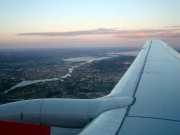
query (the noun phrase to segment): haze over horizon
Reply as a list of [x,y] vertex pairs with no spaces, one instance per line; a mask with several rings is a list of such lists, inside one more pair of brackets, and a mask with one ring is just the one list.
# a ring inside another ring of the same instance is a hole
[[99,47],[142,47],[146,40],[151,39],[158,39],[163,40],[173,47],[180,47],[180,19],[179,15],[180,11],[180,0],[153,0],[149,1],[139,0],[127,0],[129,1],[121,0],[94,0],[90,1],[86,0],[77,0],[79,1],[70,0],[66,1],[52,0],[0,0],[0,49],[23,48],[54,48]]

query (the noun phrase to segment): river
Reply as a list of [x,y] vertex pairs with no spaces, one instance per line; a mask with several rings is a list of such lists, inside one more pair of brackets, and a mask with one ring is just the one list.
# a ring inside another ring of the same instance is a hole
[[[94,62],[92,61],[99,60],[108,59],[114,57],[116,57],[120,55],[131,55],[135,53],[129,52],[121,52],[119,53],[107,53],[108,56],[106,57],[79,57],[73,58],[63,59],[64,61],[73,62],[83,62],[80,65],[71,67],[70,69],[69,67],[69,72],[63,76],[62,76],[59,78],[46,79],[38,80],[34,80],[30,81],[32,80],[23,81],[17,84],[4,92],[5,93],[7,93],[12,90],[16,88],[25,86],[38,83],[43,82],[50,81],[54,81],[63,79],[69,77],[71,77],[71,73],[73,72],[73,69],[78,67],[84,64]],[[137,54],[136,52],[135,55]]]
[[76,68],[86,63],[89,63],[96,60],[99,60],[111,58],[113,57],[98,57],[100,58],[92,57],[79,57],[75,58],[63,59],[64,61],[75,62],[83,62],[77,66],[72,66],[74,67],[69,68],[69,72],[65,74],[66,75],[59,77],[61,78],[44,79],[38,80],[29,80],[23,81],[17,84],[4,92],[5,93],[7,93],[12,90],[16,88],[25,86],[38,83],[42,82],[53,81],[59,80],[69,77],[71,77],[71,73],[73,72],[74,68]]
[[59,80],[62,79],[69,77],[71,77],[71,74],[74,68],[75,67],[71,67],[70,69],[69,67],[69,72],[63,76],[62,76],[59,78],[45,79],[38,80],[34,80],[30,81],[32,80],[23,81],[17,84],[4,92],[5,93],[7,93],[12,90],[16,88],[25,86],[38,83],[40,82],[53,81]]

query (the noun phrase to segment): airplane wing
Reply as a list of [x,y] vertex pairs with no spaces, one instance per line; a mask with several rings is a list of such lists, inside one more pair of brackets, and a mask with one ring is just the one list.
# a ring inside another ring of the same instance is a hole
[[[131,96],[135,99],[133,104],[124,109],[112,110],[108,112],[103,113],[93,121],[86,127],[82,130],[81,134],[93,134],[95,131],[95,134],[108,134],[110,133],[118,135],[161,135],[176,135],[180,134],[180,55],[173,49],[165,43],[161,41],[149,40],[145,44],[141,51],[131,66],[123,77],[115,87],[109,96],[109,98],[119,96],[121,97],[126,96]],[[115,128],[112,133],[111,127]],[[108,117],[110,113],[111,117]],[[118,112],[118,114],[115,113]],[[113,125],[116,124],[116,126]]]
[[[138,134],[147,135],[179,135],[180,133],[180,54],[173,49],[164,42],[159,40],[148,40],[143,47],[137,57],[123,77],[114,88],[110,94],[104,97],[96,99],[89,99],[85,100],[81,99],[41,99],[17,102],[3,105],[0,106],[0,132],[6,134],[15,132],[17,127],[24,127],[27,131],[30,125],[35,130],[31,130],[37,134],[46,135],[73,134],[88,135],[140,135]],[[20,135],[22,130],[19,128],[18,133]],[[71,129],[71,134],[66,132]],[[25,109],[18,109],[22,107]],[[11,128],[11,131],[7,130]]]

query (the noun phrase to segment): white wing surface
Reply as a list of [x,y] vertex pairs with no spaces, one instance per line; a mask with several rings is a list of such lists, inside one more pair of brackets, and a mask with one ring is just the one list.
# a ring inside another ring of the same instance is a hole
[[[119,112],[119,114],[113,116],[106,124],[109,123],[107,126],[101,127],[104,123],[97,118],[88,125],[84,129],[80,134],[87,134],[87,132],[93,134],[97,134],[98,130],[102,134],[130,135],[180,135],[180,55],[173,49],[164,42],[157,40],[148,40],[137,57],[131,66],[123,77],[115,87],[111,93],[111,94],[104,98],[108,98],[128,96],[135,98],[133,104],[125,108],[124,107],[125,112],[122,120],[122,112]],[[113,133],[108,131],[108,125],[111,130],[111,127],[117,127]],[[110,123],[115,120],[120,120],[115,124],[118,124],[118,127]],[[93,125],[97,125],[97,126],[93,128]],[[111,110],[112,112],[118,110]],[[99,117],[101,117],[102,113]],[[119,116],[121,113],[121,117]]]

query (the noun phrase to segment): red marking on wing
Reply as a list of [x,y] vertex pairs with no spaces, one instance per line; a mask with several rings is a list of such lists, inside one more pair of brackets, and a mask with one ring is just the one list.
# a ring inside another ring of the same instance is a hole
[[20,123],[14,122],[0,121],[0,135],[50,135],[50,127],[48,126],[44,126],[32,124]]

